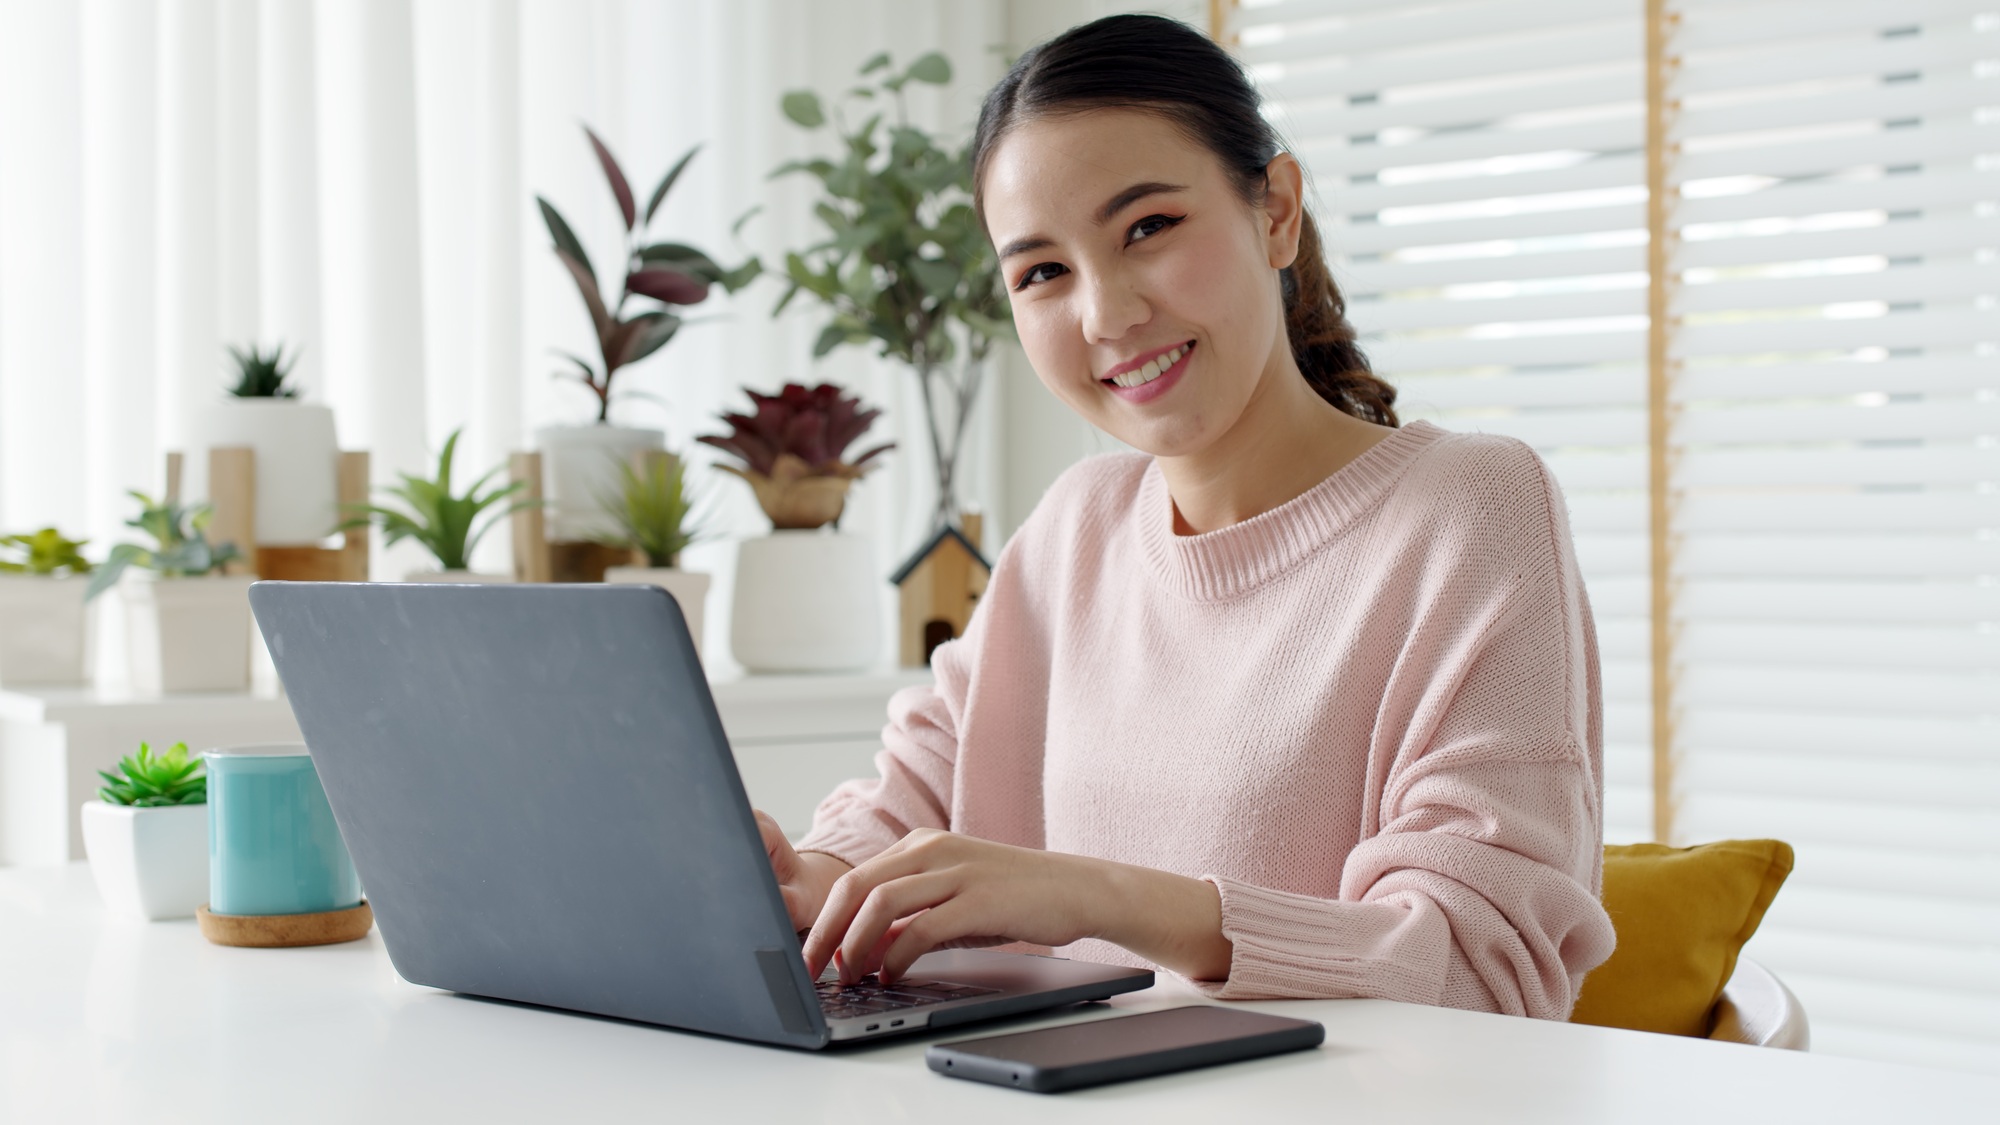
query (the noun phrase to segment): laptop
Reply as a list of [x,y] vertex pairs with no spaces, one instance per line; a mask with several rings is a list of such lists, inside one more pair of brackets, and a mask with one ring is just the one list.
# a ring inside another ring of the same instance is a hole
[[987,949],[932,952],[891,987],[871,979],[851,987],[810,979],[683,616],[669,594],[652,586],[262,583],[252,585],[249,598],[398,974],[417,985],[809,1050],[1094,1000],[1151,986],[1152,972]]

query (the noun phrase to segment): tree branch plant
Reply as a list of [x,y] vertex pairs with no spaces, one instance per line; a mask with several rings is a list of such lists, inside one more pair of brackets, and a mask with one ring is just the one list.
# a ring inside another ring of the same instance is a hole
[[[700,147],[691,148],[669,169],[652,192],[642,213],[622,168],[602,140],[586,126],[585,132],[617,202],[624,229],[623,278],[614,301],[606,298],[590,260],[570,225],[548,200],[538,195],[535,199],[552,238],[555,252],[575,283],[592,321],[599,352],[597,363],[569,353],[561,353],[577,370],[558,373],[576,379],[598,396],[598,422],[607,422],[615,378],[620,370],[653,354],[671,340],[685,321],[676,309],[702,303],[716,284],[733,293],[751,281],[762,268],[755,258],[733,269],[725,269],[702,251],[681,243],[649,241],[648,229],[660,206]],[[640,308],[628,314],[627,305],[634,297],[642,299]]]
[[128,567],[134,566],[153,571],[165,578],[198,577],[221,570],[226,564],[242,556],[234,543],[210,544],[206,533],[213,511],[207,504],[184,506],[171,498],[157,500],[135,489],[127,493],[140,503],[142,511],[126,525],[143,531],[154,539],[154,547],[122,543],[112,548],[104,564],[93,570],[85,598],[94,598],[115,584]]
[[818,130],[831,121],[840,156],[791,162],[776,168],[772,177],[805,173],[817,179],[825,193],[814,212],[827,231],[826,239],[786,257],[785,273],[790,285],[773,310],[776,316],[801,292],[817,300],[833,314],[815,341],[816,358],[844,345],[874,345],[880,355],[909,365],[919,377],[938,491],[936,519],[943,525],[955,517],[957,466],[992,342],[1012,336],[1011,314],[990,244],[972,208],[969,149],[947,149],[932,135],[910,124],[904,92],[908,83],[948,84],[952,73],[945,56],[927,53],[899,72],[886,52],[868,59],[859,74],[882,76],[845,93],[846,106],[893,105],[891,122],[878,110],[851,127],[843,104],[828,107],[811,91],[786,92],[780,104],[785,117],[806,130]]
[[55,528],[49,527],[30,534],[19,534],[0,537],[0,552],[15,553],[14,559],[0,558],[0,573],[22,574],[40,576],[85,575],[93,570],[92,564],[79,553],[89,540],[72,540],[65,537]]
[[685,485],[685,462],[669,452],[644,457],[642,469],[620,459],[620,479],[616,495],[599,497],[599,504],[616,525],[619,534],[605,541],[609,545],[629,548],[645,555],[648,567],[676,568],[679,554],[702,534],[690,521],[692,502]]
[[203,804],[206,800],[206,780],[201,759],[197,757],[191,759],[185,742],[177,743],[160,756],[151,756],[149,744],[142,742],[137,753],[123,758],[117,768],[119,773],[97,771],[106,784],[96,792],[106,804],[143,808]]
[[512,513],[540,503],[534,500],[520,500],[502,505],[506,498],[526,487],[524,480],[489,488],[487,483],[505,467],[497,466],[480,477],[462,494],[452,492],[455,448],[462,431],[454,430],[440,452],[435,478],[428,479],[407,473],[399,473],[403,483],[382,488],[404,504],[401,509],[375,504],[347,505],[351,517],[342,524],[340,530],[376,523],[382,528],[389,546],[413,538],[432,554],[443,571],[467,570],[473,549],[489,530]]
[[228,393],[238,398],[294,399],[297,390],[284,384],[296,362],[296,356],[289,360],[284,358],[282,344],[275,347],[266,355],[254,342],[247,352],[230,345],[227,349],[237,369],[237,383]]
[[881,411],[863,407],[859,399],[828,383],[810,388],[797,383],[785,385],[777,396],[746,390],[754,405],[754,414],[725,413],[721,418],[732,427],[728,435],[701,436],[698,440],[740,458],[742,465],[723,464],[718,467],[749,482],[763,510],[777,529],[809,529],[838,523],[848,488],[871,469],[876,458],[895,447],[893,442],[874,447],[848,462],[845,450],[872,426]]

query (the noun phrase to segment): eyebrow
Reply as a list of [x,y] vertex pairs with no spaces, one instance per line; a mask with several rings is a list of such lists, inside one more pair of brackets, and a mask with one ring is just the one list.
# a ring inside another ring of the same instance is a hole
[[[1135,184],[1122,190],[1105,202],[1095,213],[1094,222],[1100,227],[1134,202],[1152,195],[1185,191],[1187,186],[1153,181]],[[1010,242],[999,252],[999,259],[1003,261],[1016,255],[1042,249],[1054,245],[1051,240],[1042,236],[1031,236]]]

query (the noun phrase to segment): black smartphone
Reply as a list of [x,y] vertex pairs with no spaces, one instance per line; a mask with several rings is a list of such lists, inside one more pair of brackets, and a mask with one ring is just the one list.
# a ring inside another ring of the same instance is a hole
[[1231,1007],[1195,1005],[930,1046],[925,1057],[930,1069],[949,1076],[1039,1092],[1056,1092],[1311,1048],[1324,1041],[1324,1027],[1316,1022],[1279,1017]]

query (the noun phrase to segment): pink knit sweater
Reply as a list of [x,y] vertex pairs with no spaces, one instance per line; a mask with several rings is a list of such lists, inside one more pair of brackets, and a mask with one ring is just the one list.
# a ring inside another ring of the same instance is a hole
[[[845,783],[823,802],[802,845],[858,865],[919,826],[1163,869],[1214,883],[1234,955],[1227,981],[1195,984],[1216,998],[1378,997],[1556,1019],[1567,1017],[1584,974],[1611,954],[1614,933],[1601,903],[1601,688],[1593,628],[1560,493],[1538,456],[1513,438],[1457,434],[1420,421],[1400,429],[1291,503],[1218,532],[1178,537],[1163,475],[1143,454],[1099,455],[1065,473],[1005,548],[967,634],[935,652],[933,686],[907,689],[892,699],[879,778]],[[1064,956],[1144,966],[1118,946],[1082,940]]]

